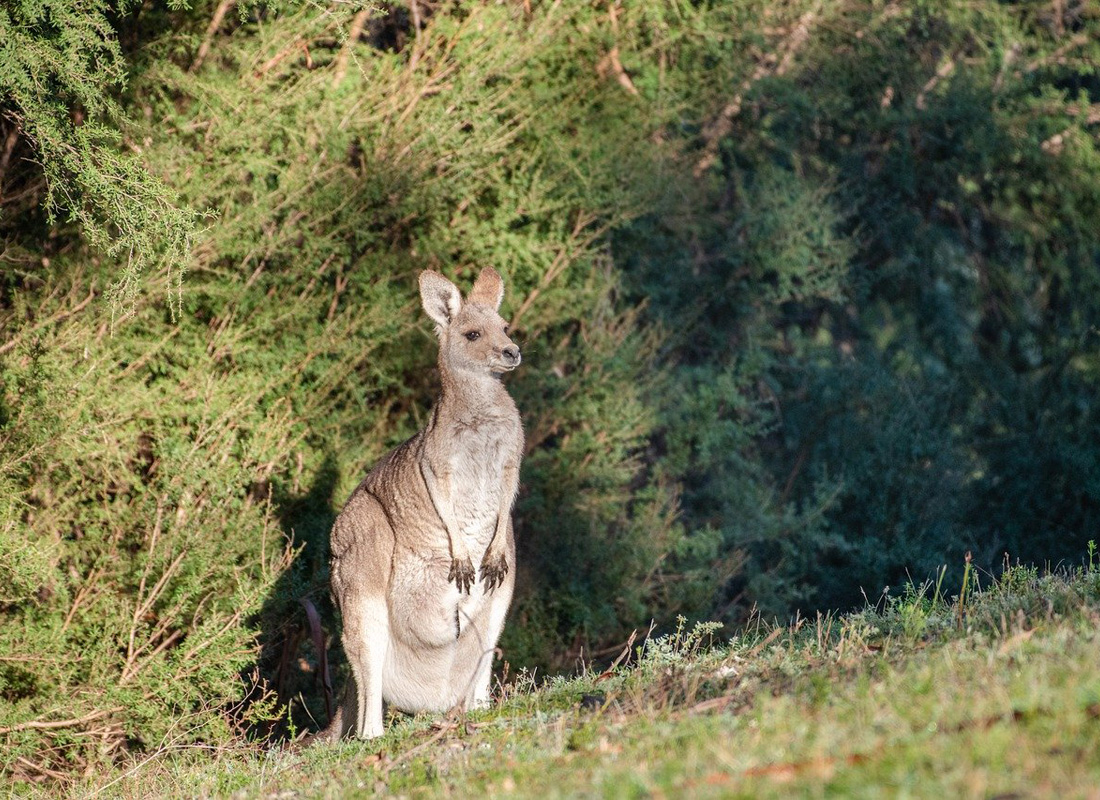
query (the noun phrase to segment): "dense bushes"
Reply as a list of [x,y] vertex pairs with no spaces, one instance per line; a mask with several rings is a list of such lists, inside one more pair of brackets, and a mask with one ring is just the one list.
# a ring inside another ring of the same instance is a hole
[[[999,565],[1006,551],[1025,560],[1057,562],[1081,552],[1100,514],[1097,385],[1100,163],[1096,147],[1096,17],[1083,10],[1032,4],[835,4],[807,9],[794,26],[773,28],[756,63],[728,81],[738,89],[702,99],[712,117],[699,136],[711,182],[686,215],[677,207],[651,214],[617,235],[615,252],[631,286],[673,330],[674,385],[703,387],[689,408],[678,393],[665,400],[661,436],[684,484],[682,521],[691,528],[715,526],[725,543],[746,554],[745,579],[728,586],[735,616],[754,600],[770,613],[786,613],[792,605],[846,607],[943,563],[960,564],[967,549],[985,569]],[[715,119],[725,120],[727,137],[708,149]],[[714,43],[703,41],[692,51],[713,53]]]
[[[433,341],[415,303],[415,272],[429,266],[466,281],[485,263],[502,270],[525,365],[509,383],[524,414],[529,444],[517,510],[521,584],[503,648],[511,665],[560,668],[678,613],[736,621],[754,604],[771,613],[846,604],[972,550],[979,565],[999,563],[1004,548],[1034,560],[1080,553],[1100,506],[1097,442],[1097,159],[1095,147],[1095,20],[1071,8],[1055,21],[1046,5],[805,3],[407,4],[380,12],[309,4],[172,7],[90,4],[66,37],[68,13],[43,0],[0,15],[4,120],[0,196],[4,267],[0,289],[0,725],[3,769],[32,778],[160,747],[275,730],[252,724],[289,701],[295,725],[322,711],[298,599],[311,596],[335,634],[326,588],[327,531],[339,506],[371,462],[421,424],[435,390]],[[39,212],[51,193],[72,221],[51,221]]]
[[[4,596],[0,673],[4,768],[33,773],[78,768],[90,760],[120,756],[122,749],[227,739],[248,717],[246,708],[228,709],[243,697],[241,675],[255,671],[254,628],[250,621],[289,564],[291,555],[274,509],[257,482],[286,460],[298,434],[284,403],[255,403],[262,376],[243,374],[202,346],[203,325],[171,325],[163,309],[146,307],[113,333],[92,314],[78,314],[17,339],[3,370],[4,517],[0,534],[5,562],[18,578]],[[94,279],[75,265],[49,275],[53,294],[25,310],[38,321],[60,318],[88,294]]]
[[[135,53],[124,134],[185,207],[204,210],[207,227],[196,235],[183,288],[159,279],[129,305],[110,307],[97,296],[120,272],[118,263],[89,251],[72,231],[64,241],[37,240],[12,223],[5,233],[49,267],[6,272],[9,344],[4,364],[4,478],[12,490],[3,543],[23,589],[5,605],[5,767],[31,775],[190,740],[218,741],[267,706],[233,707],[245,694],[238,674],[256,662],[255,635],[266,648],[259,664],[282,702],[311,687],[294,654],[301,596],[327,601],[326,546],[332,515],[372,461],[422,423],[435,390],[434,345],[415,298],[416,270],[434,266],[464,279],[489,262],[509,277],[508,312],[529,357],[514,389],[526,415],[531,451],[519,508],[524,572],[507,653],[512,664],[568,664],[570,647],[619,635],[695,588],[661,585],[662,560],[686,533],[673,522],[674,487],[645,472],[640,458],[655,417],[644,401],[656,340],[640,331],[636,314],[619,304],[602,234],[635,212],[652,181],[636,124],[601,130],[616,107],[637,124],[638,107],[596,73],[544,78],[599,32],[583,10],[530,18],[497,5],[437,16],[398,53],[372,45],[390,34],[380,29],[348,51],[335,35],[354,21],[308,8],[226,22],[235,32],[214,42],[203,69],[189,70],[176,36],[160,35]],[[335,61],[347,55],[353,63],[337,81]]]

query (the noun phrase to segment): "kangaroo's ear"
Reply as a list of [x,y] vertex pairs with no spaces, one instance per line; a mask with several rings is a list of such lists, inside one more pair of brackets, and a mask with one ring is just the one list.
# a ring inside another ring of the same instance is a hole
[[478,276],[468,296],[468,301],[498,309],[502,301],[504,292],[504,283],[498,272],[493,267],[485,267]]
[[420,272],[419,283],[422,305],[426,313],[439,327],[446,327],[462,307],[461,294],[454,284],[442,275],[430,270]]

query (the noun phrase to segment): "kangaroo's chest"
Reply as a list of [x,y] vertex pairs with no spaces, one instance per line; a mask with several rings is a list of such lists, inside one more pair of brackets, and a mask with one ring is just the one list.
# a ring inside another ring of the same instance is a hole
[[479,539],[486,533],[491,536],[508,488],[504,486],[504,472],[506,464],[515,458],[513,439],[506,425],[485,423],[457,426],[448,455],[448,463],[452,484],[452,498],[456,519],[465,534]]

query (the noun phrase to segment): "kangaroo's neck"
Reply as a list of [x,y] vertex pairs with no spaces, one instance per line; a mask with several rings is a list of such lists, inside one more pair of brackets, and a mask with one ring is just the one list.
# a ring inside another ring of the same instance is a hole
[[441,419],[465,420],[483,418],[509,418],[518,414],[514,403],[499,377],[489,374],[482,374],[448,369],[440,364],[441,392],[437,403],[436,416]]

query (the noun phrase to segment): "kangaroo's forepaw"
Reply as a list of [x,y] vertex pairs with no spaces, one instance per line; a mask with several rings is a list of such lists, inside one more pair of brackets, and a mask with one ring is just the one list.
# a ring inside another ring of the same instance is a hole
[[507,562],[504,555],[494,556],[487,553],[480,567],[480,577],[486,591],[492,592],[503,583],[509,569]]
[[460,592],[469,594],[472,587],[476,579],[476,574],[471,561],[468,557],[463,559],[453,559],[448,577],[448,581],[455,582]]

